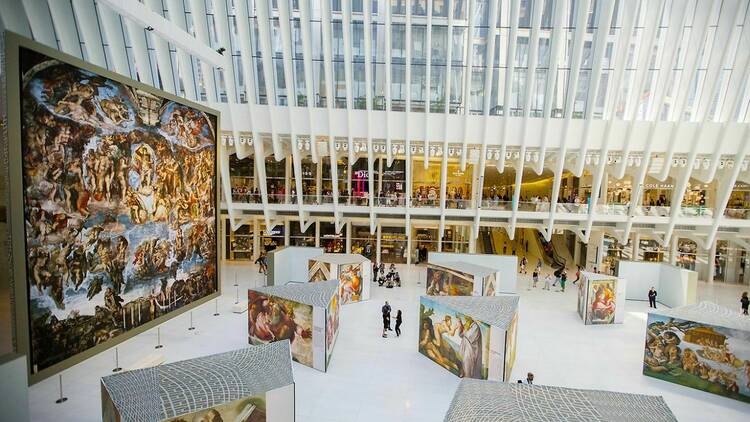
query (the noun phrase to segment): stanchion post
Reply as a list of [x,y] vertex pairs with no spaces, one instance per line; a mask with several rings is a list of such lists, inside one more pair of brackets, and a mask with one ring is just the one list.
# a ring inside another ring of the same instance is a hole
[[237,285],[236,289],[236,293],[235,304],[238,304],[239,302],[239,288]]
[[190,316],[189,314],[190,320],[190,327],[187,329],[190,331],[194,330],[195,328],[193,324],[193,313],[194,312],[190,311]]
[[59,383],[59,397],[55,402],[55,403],[60,404],[67,401],[68,399],[66,396],[65,398],[63,394],[62,381],[62,375],[60,374],[58,375]]
[[115,368],[111,371],[114,372],[119,372],[123,369],[119,366],[119,352],[117,347],[115,347]]
[[215,314],[214,312],[213,316],[219,316],[218,307],[218,299],[215,299]]
[[238,285],[237,274],[235,271],[234,277],[235,275],[234,279],[235,277],[234,286],[237,287]]
[[157,327],[157,344],[155,347],[155,349],[159,349],[163,347],[160,340],[160,327]]

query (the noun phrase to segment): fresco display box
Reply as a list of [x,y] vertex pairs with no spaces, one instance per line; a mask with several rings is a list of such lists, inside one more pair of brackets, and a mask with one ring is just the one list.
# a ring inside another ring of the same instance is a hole
[[266,279],[268,286],[285,284],[290,281],[294,281],[299,282],[308,280],[308,268],[307,263],[309,259],[324,254],[324,248],[289,246],[280,247],[268,252],[267,256],[268,262],[268,271]]
[[253,346],[229,352],[110,375],[101,379],[102,409],[102,421],[107,422],[162,422],[219,421],[267,422],[293,422],[295,418],[295,392],[288,341],[280,341],[269,345]]
[[662,397],[597,390],[587,390],[550,386],[463,379],[458,387],[443,422],[492,421],[580,421],[613,422],[631,421],[646,422],[677,422],[676,418]]
[[291,347],[291,354],[294,361],[324,372],[328,368],[338,332],[340,311],[339,284],[338,280],[328,280],[315,283],[306,283],[292,282],[285,285],[254,288],[248,291],[248,340],[250,344],[264,344],[282,340],[289,340]]
[[496,296],[500,275],[497,270],[477,264],[455,261],[457,262],[445,262],[440,265],[432,264],[427,264],[426,294],[432,296]]
[[701,303],[670,309],[662,309],[648,313],[646,339],[644,353],[643,374],[652,377],[737,400],[750,403],[750,319],[734,311],[710,302]]
[[508,381],[515,361],[519,295],[502,295],[487,297],[430,296],[420,296],[420,326],[418,348],[419,352],[458,377]]
[[612,276],[587,272],[581,272],[581,279],[578,284],[577,312],[586,325],[601,325],[621,323],[624,317],[624,311],[626,280]]
[[496,292],[502,293],[513,294],[517,293],[518,256],[509,255],[482,254],[474,253],[437,252],[430,252],[428,255],[428,264],[445,265],[452,262],[460,262],[478,265],[493,269],[499,273],[497,277]]
[[313,282],[325,280],[339,280],[339,294],[342,305],[369,300],[370,296],[372,264],[370,260],[359,254],[343,254],[327,253],[308,260],[308,281]]
[[8,101],[9,227],[13,257],[12,283],[18,350],[29,357],[30,382],[37,382],[185,311],[218,296],[217,233],[218,185],[216,156],[218,125],[218,112],[90,64],[11,33],[6,33],[5,57]]

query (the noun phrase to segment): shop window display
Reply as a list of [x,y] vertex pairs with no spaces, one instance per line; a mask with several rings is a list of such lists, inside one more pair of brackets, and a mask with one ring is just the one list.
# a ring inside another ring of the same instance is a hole
[[232,200],[236,202],[255,202],[258,197],[256,188],[254,188],[254,173],[255,165],[253,157],[247,157],[243,159],[238,159],[236,154],[231,154],[229,161],[230,180],[232,192]]
[[375,234],[370,234],[370,230],[369,226],[351,226],[352,231],[351,244],[351,253],[356,254],[360,254],[372,261],[375,259],[376,251],[375,251],[377,240]]
[[26,262],[25,268],[17,270],[16,280],[27,280],[26,289],[17,289],[23,306],[18,307],[19,330],[28,333],[28,343],[20,346],[29,355],[32,378],[45,377],[72,364],[70,358],[103,349],[108,341],[188,305],[206,300],[217,293],[216,136],[218,117],[197,105],[188,105],[166,94],[96,69],[57,52],[35,45],[33,49],[11,44],[8,48],[18,55],[20,77],[17,97],[22,99],[8,119],[20,118],[21,133],[11,135],[20,141],[20,154],[10,159],[22,164],[11,182],[24,188],[10,203],[23,207],[17,214],[24,219],[13,223],[24,231],[12,233],[18,262]]
[[276,161],[273,157],[266,158],[266,178],[268,203],[284,203],[286,199],[286,187],[285,183],[286,167],[286,157],[280,161]]
[[265,225],[261,225],[260,236],[261,236],[262,246],[263,250],[270,251],[275,249],[280,246],[284,246],[284,226],[285,225],[281,224],[274,227],[269,231],[267,231]]
[[301,231],[300,221],[291,221],[289,226],[290,228],[290,246],[296,246],[315,247],[315,227],[314,223],[309,225],[309,226],[305,232]]
[[225,220],[225,237],[226,259],[231,260],[252,260],[253,254],[253,231],[251,225],[241,225],[236,231],[232,231],[229,220]]

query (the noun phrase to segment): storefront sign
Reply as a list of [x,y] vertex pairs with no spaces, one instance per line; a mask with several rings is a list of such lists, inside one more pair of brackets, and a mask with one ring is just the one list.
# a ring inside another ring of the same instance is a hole
[[645,189],[670,189],[674,188],[674,184],[657,183],[655,184],[645,184],[643,185]]

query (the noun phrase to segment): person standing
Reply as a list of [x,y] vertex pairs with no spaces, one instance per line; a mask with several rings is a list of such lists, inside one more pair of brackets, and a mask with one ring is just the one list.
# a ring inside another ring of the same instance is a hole
[[656,304],[657,292],[653,286],[652,286],[649,291],[648,293],[649,305],[650,308],[655,308],[656,310]]
[[552,278],[553,277],[549,274],[545,275],[544,284],[543,290],[550,290],[550,286]]
[[533,385],[534,376],[533,373],[529,372],[527,373],[526,384],[531,385]]
[[390,323],[391,317],[390,319],[391,307],[387,301],[386,301],[382,308],[382,310],[384,321],[385,328],[389,331],[393,331],[391,328]]
[[533,283],[532,287],[535,288],[537,287],[537,283],[539,278],[539,273],[538,269],[535,268],[532,274]]
[[520,264],[520,269],[519,273],[526,274],[526,269],[527,261],[525,256],[523,257],[522,258]]
[[567,280],[567,273],[563,268],[563,270],[560,275],[560,279],[561,289],[562,292],[565,292],[565,284]]
[[576,278],[573,282],[574,285],[577,284],[578,281],[580,281],[581,268],[580,265],[577,265]]
[[742,293],[741,300],[742,313],[745,315],[748,315],[748,307],[750,304],[750,300],[748,297],[748,293],[747,291]]
[[395,330],[397,337],[400,337],[401,331],[400,327],[402,323],[402,311],[400,310],[397,311],[396,321]]

